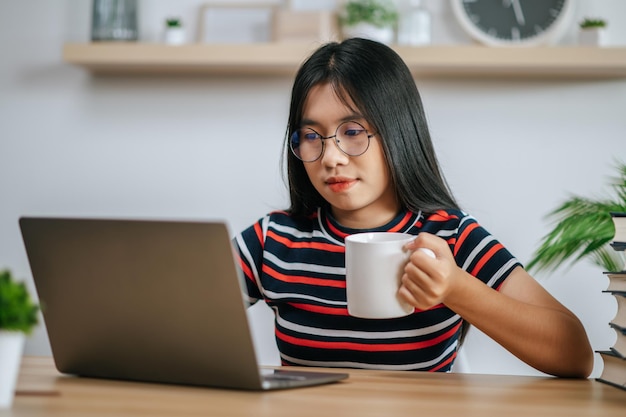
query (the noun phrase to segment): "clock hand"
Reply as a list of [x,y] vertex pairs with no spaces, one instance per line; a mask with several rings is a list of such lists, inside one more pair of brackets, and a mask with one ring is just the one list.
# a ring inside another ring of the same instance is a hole
[[520,1],[518,0],[511,0],[511,1],[517,22],[520,25],[525,25],[525,20],[521,6]]

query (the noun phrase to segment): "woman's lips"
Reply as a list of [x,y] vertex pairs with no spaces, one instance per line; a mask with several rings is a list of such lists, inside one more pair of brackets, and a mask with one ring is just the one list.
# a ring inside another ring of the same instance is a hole
[[337,193],[345,191],[354,185],[358,181],[355,179],[346,178],[338,177],[333,177],[326,180],[326,183],[330,190]]

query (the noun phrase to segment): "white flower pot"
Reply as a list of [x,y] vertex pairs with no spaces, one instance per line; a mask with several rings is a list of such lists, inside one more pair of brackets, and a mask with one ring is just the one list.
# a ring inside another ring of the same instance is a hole
[[364,22],[353,25],[343,27],[343,34],[345,39],[356,37],[364,38],[376,41],[385,44],[391,44],[394,39],[394,29],[391,27],[385,27],[381,28]]
[[179,45],[185,43],[185,30],[181,27],[174,27],[172,28],[166,28],[164,32],[164,43],[170,45]]
[[582,27],[579,31],[579,44],[585,46],[607,46],[609,43],[608,33],[606,28],[588,28],[582,29]]
[[24,346],[25,336],[23,332],[9,331],[4,331],[0,330],[0,409],[9,409],[12,405],[15,393],[15,387],[20,366]]

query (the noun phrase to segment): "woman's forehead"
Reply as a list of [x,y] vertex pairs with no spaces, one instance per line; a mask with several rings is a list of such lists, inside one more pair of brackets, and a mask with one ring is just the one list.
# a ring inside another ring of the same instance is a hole
[[[313,86],[309,91],[303,103],[301,118],[308,118],[315,117],[315,114],[320,113],[332,112],[357,116],[361,116],[362,112],[358,108],[350,96],[344,88],[336,86],[329,82],[325,82]],[[338,119],[343,119],[343,116],[337,114]]]

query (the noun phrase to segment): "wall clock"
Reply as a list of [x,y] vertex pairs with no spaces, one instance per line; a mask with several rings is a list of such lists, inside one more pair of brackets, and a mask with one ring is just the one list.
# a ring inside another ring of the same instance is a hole
[[456,18],[464,30],[476,40],[490,46],[533,46],[552,43],[556,42],[567,27],[571,24],[574,17],[574,6],[575,0],[451,0],[452,7]]

